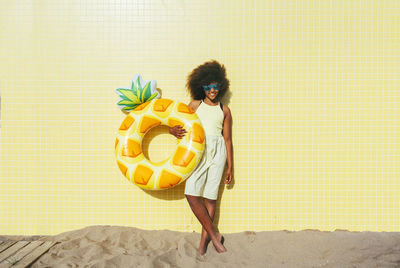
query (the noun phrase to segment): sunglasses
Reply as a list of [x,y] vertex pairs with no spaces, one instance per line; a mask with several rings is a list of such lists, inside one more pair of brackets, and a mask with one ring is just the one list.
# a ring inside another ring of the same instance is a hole
[[202,86],[204,91],[206,91],[206,92],[211,90],[213,87],[216,91],[220,90],[220,88],[218,84],[211,84],[213,85]]

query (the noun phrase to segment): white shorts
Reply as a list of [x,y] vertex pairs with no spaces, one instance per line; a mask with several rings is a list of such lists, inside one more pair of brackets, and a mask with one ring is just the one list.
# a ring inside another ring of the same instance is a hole
[[206,144],[202,159],[195,170],[186,181],[185,190],[185,195],[200,196],[208,199],[215,200],[218,198],[218,193],[219,187],[226,162],[227,155],[226,150],[226,145],[223,136],[216,136],[206,135]]

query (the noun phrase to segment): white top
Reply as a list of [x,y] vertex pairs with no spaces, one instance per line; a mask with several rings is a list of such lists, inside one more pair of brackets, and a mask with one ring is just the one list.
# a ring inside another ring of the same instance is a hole
[[218,105],[212,106],[207,104],[202,101],[201,102],[199,106],[196,111],[196,113],[198,116],[201,122],[205,132],[206,136],[208,135],[215,136],[222,136],[221,132],[222,132],[223,123],[224,119],[224,115],[219,102]]

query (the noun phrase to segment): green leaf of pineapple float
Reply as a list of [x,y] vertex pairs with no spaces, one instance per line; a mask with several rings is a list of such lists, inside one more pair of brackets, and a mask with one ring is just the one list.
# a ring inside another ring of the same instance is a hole
[[138,74],[134,76],[134,77],[130,88],[120,88],[116,89],[116,93],[118,94],[120,98],[117,104],[122,111],[128,112],[134,109],[141,104],[145,102],[153,100],[153,99],[160,98],[160,94],[156,89],[156,81],[154,80],[148,81],[144,81],[141,76]]

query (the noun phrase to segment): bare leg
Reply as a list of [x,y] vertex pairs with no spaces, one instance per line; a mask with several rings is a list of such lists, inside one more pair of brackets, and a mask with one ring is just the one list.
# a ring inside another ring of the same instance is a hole
[[222,244],[220,240],[221,237],[217,235],[213,227],[212,221],[205,206],[201,201],[200,197],[196,196],[186,195],[186,197],[193,212],[208,234],[213,244],[217,251],[217,252],[221,253],[226,251],[226,249]]
[[[209,241],[210,243],[210,238],[208,235],[207,231],[202,227],[201,239],[199,249],[200,254],[203,255],[206,251]],[[212,222],[213,222],[216,208],[216,200],[212,200],[210,199],[204,198],[204,203],[209,215]]]

